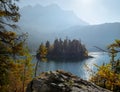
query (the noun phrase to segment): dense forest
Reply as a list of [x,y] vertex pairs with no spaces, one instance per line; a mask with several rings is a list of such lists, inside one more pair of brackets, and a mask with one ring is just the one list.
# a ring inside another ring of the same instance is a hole
[[[38,54],[37,52],[39,58],[43,58],[46,57],[47,59],[58,60],[81,60],[87,58],[88,58],[88,52],[85,46],[85,45],[82,44],[81,41],[75,39],[73,40],[65,39],[63,40],[59,39],[55,39],[54,43],[52,45],[48,40],[45,44],[41,43],[41,45],[39,47],[38,52]],[[43,56],[43,53],[47,53],[45,54]]]

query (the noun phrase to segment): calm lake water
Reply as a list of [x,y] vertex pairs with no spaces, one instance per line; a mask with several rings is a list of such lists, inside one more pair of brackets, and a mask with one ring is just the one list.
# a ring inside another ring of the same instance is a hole
[[[37,73],[38,74],[42,73],[40,72],[50,71],[57,70],[59,69],[64,70],[68,72],[70,72],[86,80],[87,80],[89,79],[91,74],[89,70],[88,72],[88,69],[94,71],[96,71],[96,66],[95,68],[94,64],[101,65],[104,63],[108,63],[110,59],[109,55],[107,53],[101,52],[91,52],[88,54],[94,57],[92,58],[91,58],[81,61],[60,61],[62,62],[58,61],[53,61],[43,62],[39,62],[39,65]],[[35,59],[34,62],[36,61]]]

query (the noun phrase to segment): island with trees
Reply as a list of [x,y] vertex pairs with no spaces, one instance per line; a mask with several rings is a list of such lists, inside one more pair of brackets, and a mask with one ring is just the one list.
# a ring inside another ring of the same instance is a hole
[[75,40],[77,39],[70,40],[66,38],[67,39],[61,40],[63,39],[55,39],[53,44],[52,44],[48,41],[47,40],[45,44],[41,43],[37,52],[37,57],[38,59],[47,58],[49,60],[81,60],[85,59],[89,57],[88,54],[88,52],[84,44],[82,44],[80,40]]

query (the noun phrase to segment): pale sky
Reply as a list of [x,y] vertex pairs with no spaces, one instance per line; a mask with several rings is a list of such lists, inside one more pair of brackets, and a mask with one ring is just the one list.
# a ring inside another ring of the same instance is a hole
[[56,4],[60,7],[65,10],[69,10],[72,11],[81,19],[92,25],[94,24],[98,24],[115,22],[120,22],[120,0],[21,0],[20,2],[20,6],[25,6],[29,5],[36,6],[34,5],[39,4],[45,6],[52,4]]

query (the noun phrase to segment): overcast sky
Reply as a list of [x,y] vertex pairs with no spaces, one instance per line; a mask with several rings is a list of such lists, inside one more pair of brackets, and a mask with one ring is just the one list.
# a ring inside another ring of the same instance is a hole
[[20,5],[21,7],[29,5],[35,6],[33,5],[39,4],[45,6],[49,5],[50,4],[56,4],[60,7],[65,10],[70,10],[74,12],[79,18],[89,23],[90,24],[99,24],[103,23],[116,22],[120,22],[120,0],[22,0],[20,1]]

